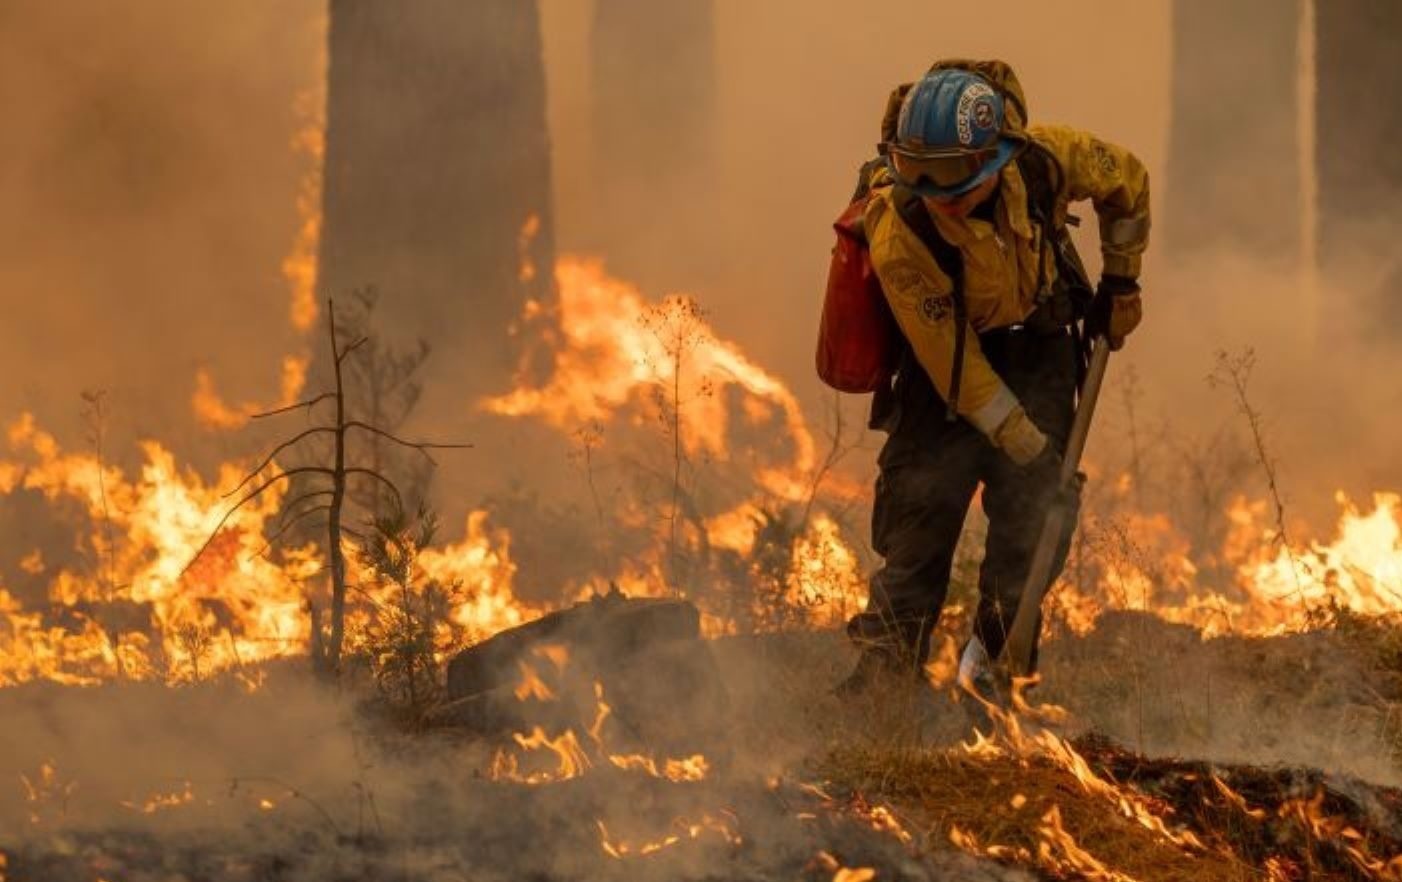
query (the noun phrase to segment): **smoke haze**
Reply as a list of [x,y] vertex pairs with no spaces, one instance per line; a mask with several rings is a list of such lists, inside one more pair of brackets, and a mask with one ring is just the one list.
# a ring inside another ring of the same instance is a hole
[[[208,368],[228,400],[274,400],[281,357],[311,346],[288,325],[289,286],[280,267],[298,237],[297,197],[309,163],[291,144],[303,123],[297,101],[324,77],[325,6],[308,0],[199,4],[154,0],[117,5],[89,0],[42,4],[0,0],[0,110],[8,121],[0,148],[0,420],[30,409],[70,446],[80,446],[79,391],[100,386],[112,390],[112,451],[131,456],[137,435],[173,442],[183,459],[204,463],[246,448],[246,439],[196,429],[188,409],[197,368]],[[1007,0],[997,7],[891,0],[870,11],[830,0],[714,3],[714,87],[706,156],[692,164],[623,155],[599,157],[590,41],[595,6],[575,0],[541,0],[552,148],[556,244],[562,253],[624,243],[604,256],[615,274],[638,282],[651,296],[681,289],[696,294],[718,331],[791,385],[815,415],[826,397],[810,366],[833,220],[848,199],[857,165],[872,154],[887,92],[942,56],[1000,57],[1013,64],[1026,90],[1033,119],[1079,126],[1133,149],[1149,167],[1159,224],[1176,186],[1170,156],[1175,59],[1174,4],[1168,1],[1047,3]],[[1216,350],[1254,346],[1260,355],[1252,386],[1294,515],[1330,520],[1337,487],[1366,503],[1368,492],[1402,485],[1402,463],[1396,458],[1398,347],[1351,306],[1387,282],[1389,268],[1367,255],[1332,267],[1313,289],[1291,260],[1210,247],[1217,218],[1206,211],[1188,222],[1209,244],[1188,256],[1154,243],[1145,263],[1146,323],[1116,362],[1093,454],[1111,470],[1122,466],[1128,416],[1117,401],[1132,370],[1144,394],[1136,413],[1146,435],[1170,429],[1186,443],[1239,423],[1231,397],[1204,385]],[[493,467],[479,482],[449,472],[441,476],[456,504],[471,505],[481,484],[528,477],[548,497],[566,463],[521,457],[518,428],[463,468]],[[620,205],[591,172],[609,161],[627,175],[665,174],[682,199]],[[442,387],[425,393],[438,409],[421,420],[456,427],[468,422],[475,404]],[[668,121],[641,115],[608,143],[637,141]],[[1381,214],[1369,223],[1370,238],[1390,242],[1400,224]],[[1093,270],[1098,262],[1092,231],[1082,248]]]
[[[101,3],[2,4],[0,103],[10,121],[0,172],[7,210],[0,217],[0,295],[6,303],[0,411],[32,410],[61,436],[76,435],[79,390],[110,388],[116,450],[138,434],[175,440],[183,457],[203,462],[244,442],[192,428],[188,404],[196,369],[206,367],[228,400],[275,400],[281,357],[308,348],[287,323],[289,290],[280,268],[297,235],[296,198],[308,161],[290,146],[301,124],[296,101],[323,76],[324,11],[319,4],[257,2],[214,8],[152,0],[119,11]],[[1034,119],[1078,125],[1134,149],[1150,168],[1160,229],[1174,183],[1169,173],[1174,11],[1170,2],[1004,3],[995,19],[976,6],[893,0],[875,16],[838,3],[715,3],[714,128],[706,161],[668,169],[685,199],[618,212],[597,186],[590,48],[593,4],[546,0],[541,4],[553,152],[557,238],[562,253],[635,238],[648,244],[603,254],[614,272],[655,294],[682,289],[697,294],[718,330],[790,382],[815,412],[824,395],[809,366],[832,221],[850,191],[855,165],[872,152],[880,109],[891,84],[914,77],[939,55],[998,56],[1013,63],[1027,91]],[[1177,257],[1159,240],[1146,259],[1147,321],[1113,371],[1134,367],[1148,398],[1140,410],[1197,432],[1231,419],[1231,404],[1203,393],[1214,350],[1254,345],[1261,353],[1256,384],[1296,495],[1326,508],[1336,486],[1361,494],[1399,478],[1376,418],[1399,404],[1389,385],[1365,378],[1395,363],[1388,344],[1355,345],[1359,324],[1331,308],[1385,282],[1387,269],[1367,261],[1333,270],[1319,292],[1304,292],[1292,269],[1264,268],[1257,256],[1206,252]],[[654,174],[660,165],[621,155],[606,160]],[[453,395],[427,393],[451,426]],[[1338,436],[1350,438],[1349,456],[1338,456]],[[1379,239],[1396,223],[1379,217]],[[660,122],[639,117],[638,134]]]
[[134,436],[184,439],[183,455],[207,454],[211,439],[193,433],[188,409],[197,368],[207,367],[230,399],[276,399],[280,357],[294,348],[282,261],[292,248],[298,224],[296,197],[307,159],[292,149],[293,136],[305,123],[296,110],[298,96],[321,77],[323,27],[317,2],[264,0],[228,5],[153,0],[124,4],[96,2],[30,3],[0,2],[0,110],[6,121],[0,147],[0,301],[2,305],[0,408],[7,422],[25,408],[70,439],[77,435],[80,390],[109,389],[115,448],[126,453]]

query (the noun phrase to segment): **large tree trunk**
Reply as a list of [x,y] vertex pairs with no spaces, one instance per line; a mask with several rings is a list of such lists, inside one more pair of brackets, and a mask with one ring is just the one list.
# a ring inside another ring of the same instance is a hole
[[552,282],[553,240],[550,206],[550,161],[546,123],[542,48],[536,4],[520,0],[331,0],[330,49],[323,235],[319,278],[322,296],[344,296],[351,290],[372,285],[381,293],[379,316],[399,336],[424,339],[433,347],[426,377],[431,397],[433,383],[452,376],[458,401],[507,388],[521,337],[510,333],[527,300],[549,302]]
[[[1397,234],[1402,225],[1402,109],[1397,102],[1402,90],[1402,68],[1398,62],[1398,51],[1402,46],[1402,4],[1394,0],[1316,0],[1318,94],[1316,109],[1321,262],[1326,274],[1349,286],[1382,278],[1381,299],[1358,311],[1372,314],[1372,324],[1390,334],[1402,314],[1397,287],[1402,284],[1402,262],[1397,257]],[[1378,321],[1378,308],[1386,309],[1392,321]]]
[[1292,265],[1298,257],[1300,198],[1297,125],[1297,86],[1298,0],[1176,0],[1173,14],[1174,36],[1172,116],[1167,190],[1162,190],[1162,245],[1177,259],[1215,251],[1230,252],[1250,259]]
[[711,243],[717,239],[705,226],[714,216],[707,201],[715,190],[715,46],[713,0],[597,0],[591,46],[593,105],[591,149],[595,205],[603,216],[591,245],[598,248],[627,274],[641,276],[643,281],[672,288],[695,283],[715,256]]

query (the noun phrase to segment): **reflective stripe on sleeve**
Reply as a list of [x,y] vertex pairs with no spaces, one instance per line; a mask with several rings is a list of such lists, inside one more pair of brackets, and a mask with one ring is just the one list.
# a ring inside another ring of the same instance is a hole
[[999,383],[997,390],[992,398],[981,406],[964,414],[966,419],[983,433],[991,438],[993,434],[1019,405],[1018,399],[1004,384]]

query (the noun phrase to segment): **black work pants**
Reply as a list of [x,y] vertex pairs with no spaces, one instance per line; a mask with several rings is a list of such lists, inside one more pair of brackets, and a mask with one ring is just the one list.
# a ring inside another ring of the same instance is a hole
[[[867,610],[851,620],[847,631],[861,647],[921,666],[928,660],[930,637],[946,599],[954,553],[970,503],[982,483],[982,506],[989,520],[985,556],[979,575],[979,602],[973,630],[994,659],[1000,653],[1015,614],[1048,507],[1056,494],[1060,456],[1045,455],[1030,467],[1019,467],[966,420],[947,421],[945,407],[924,371],[908,359],[913,368],[898,380],[889,436],[879,456],[872,529],[873,546],[885,563],[872,579]],[[983,352],[1058,454],[1064,453],[1074,411],[1078,357],[1075,339],[1065,330],[1036,332],[1022,329],[996,331],[979,337]],[[1064,548],[1052,579],[1065,563]]]

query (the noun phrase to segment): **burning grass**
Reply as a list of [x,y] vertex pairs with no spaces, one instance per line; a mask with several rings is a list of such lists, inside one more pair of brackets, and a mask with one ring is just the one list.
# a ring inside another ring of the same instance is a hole
[[[727,738],[719,753],[653,743],[619,719],[629,703],[678,720],[673,700],[599,685],[587,670],[574,722],[544,715],[565,691],[554,656],[536,659],[507,690],[530,712],[543,711],[496,742],[421,730],[422,717],[347,711],[321,691],[280,693],[278,670],[303,664],[312,632],[306,606],[325,596],[324,551],[312,546],[265,554],[280,500],[248,506],[219,531],[196,566],[186,565],[228,508],[223,493],[244,469],[232,463],[211,479],[191,473],[163,446],[147,443],[145,468],[128,475],[95,453],[67,452],[28,417],[11,423],[0,469],[0,504],[69,531],[69,539],[9,551],[0,574],[0,702],[7,720],[45,721],[11,744],[23,790],[10,795],[15,833],[0,834],[5,881],[113,878],[160,863],[196,879],[524,878],[813,879],[861,882],[891,878],[1275,879],[1399,877],[1396,793],[1311,772],[1250,767],[1280,761],[1395,782],[1402,745],[1402,505],[1395,494],[1377,493],[1370,509],[1342,500],[1335,534],[1286,544],[1282,515],[1240,493],[1200,494],[1222,503],[1190,529],[1171,503],[1143,498],[1140,476],[1098,474],[1074,563],[1053,595],[1044,696],[1076,711],[1075,729],[1107,733],[1139,753],[1030,726],[962,747],[964,708],[936,703],[932,722],[898,703],[875,712],[840,708],[828,691],[850,659],[832,628],[860,604],[869,560],[857,535],[866,483],[836,466],[851,449],[838,413],[825,454],[792,391],[710,330],[685,297],[652,304],[592,261],[561,261],[559,335],[552,373],[485,403],[503,419],[537,419],[572,436],[597,525],[578,529],[588,555],[561,554],[557,517],[525,506],[469,516],[461,541],[412,548],[424,582],[447,586],[426,630],[409,599],[419,578],[377,585],[372,568],[354,574],[362,660],[394,659],[412,697],[433,696],[448,646],[485,638],[611,583],[634,595],[686,595],[699,606],[734,704],[704,708]],[[970,581],[963,577],[942,626],[932,678],[947,683],[966,625]],[[372,703],[356,661],[341,673],[348,694]],[[279,716],[279,697],[312,707],[316,720]],[[550,559],[555,582],[533,584],[531,554]],[[113,696],[138,696],[152,718],[136,722]],[[205,738],[167,742],[171,719]],[[1151,759],[1176,753],[1205,757],[1219,765]],[[101,750],[71,733],[102,732]],[[811,787],[813,761],[832,786]]]
[[847,748],[830,754],[820,768],[840,787],[889,804],[908,832],[927,848],[954,847],[1073,878],[1158,880],[1335,879],[1402,879],[1402,833],[1396,824],[1402,807],[1402,792],[1345,780],[1329,781],[1319,772],[1148,759],[1093,737],[1074,743],[1094,773],[1140,799],[1180,835],[1189,834],[1202,845],[1184,848],[1107,806],[1104,798],[1082,786],[1074,774],[1045,758],[971,755],[959,750],[914,752]]
[[1000,722],[992,739],[980,735],[956,748],[936,749],[846,744],[830,751],[817,767],[838,789],[849,794],[846,810],[871,817],[870,800],[880,801],[886,818],[896,819],[902,835],[924,850],[950,847],[1063,877],[1105,880],[1402,879],[1402,792],[1301,768],[1229,766],[1139,756],[1095,735],[1069,743],[1048,731],[1023,732],[1024,722]]
[[952,847],[1051,872],[1063,871],[1070,842],[1084,857],[1078,869],[1093,875],[1096,866],[1138,879],[1174,879],[1237,880],[1251,877],[1241,872],[1238,863],[1217,855],[1194,855],[1162,840],[1144,827],[1109,810],[1103,799],[1086,792],[1071,774],[1047,761],[966,756],[956,751],[885,751],[859,748],[834,751],[820,767],[839,787],[891,805],[905,828],[924,848],[943,849]]

